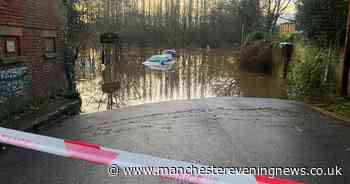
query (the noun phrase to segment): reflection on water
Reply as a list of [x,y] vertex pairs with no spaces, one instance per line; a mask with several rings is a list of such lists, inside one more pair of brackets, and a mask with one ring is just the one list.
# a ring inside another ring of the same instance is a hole
[[165,65],[159,64],[155,64],[157,65],[145,65],[147,68],[155,70],[164,71],[164,72],[169,71],[167,72],[171,71],[175,71],[175,69],[176,65],[172,64]]
[[285,94],[281,87],[281,81],[272,76],[261,74],[247,72],[240,70],[238,60],[232,50],[199,51],[179,50],[177,56],[175,65],[146,67],[142,63],[150,56],[157,53],[157,50],[149,50],[137,49],[132,51],[124,52],[121,60],[108,66],[101,65],[99,60],[90,59],[83,59],[77,68],[78,72],[78,80],[77,85],[83,101],[83,112],[94,112],[114,109],[126,106],[165,101],[174,100],[183,100],[219,96],[269,97],[284,97]]

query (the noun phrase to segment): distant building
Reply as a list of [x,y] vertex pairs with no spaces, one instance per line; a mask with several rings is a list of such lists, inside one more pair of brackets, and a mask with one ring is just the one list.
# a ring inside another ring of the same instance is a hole
[[291,22],[284,22],[286,23],[281,23],[279,26],[279,33],[281,34],[285,34],[292,33],[296,31],[296,28],[295,23]]
[[63,22],[59,12],[60,0],[0,0],[0,99],[10,95],[24,95],[45,96],[56,92],[65,88],[66,84],[63,60],[63,33],[62,28]]

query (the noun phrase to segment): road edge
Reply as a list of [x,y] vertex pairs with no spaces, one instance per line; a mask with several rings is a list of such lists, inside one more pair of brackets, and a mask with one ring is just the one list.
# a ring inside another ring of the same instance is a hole
[[330,117],[339,121],[342,121],[344,123],[350,123],[350,119],[348,118],[337,114],[326,110],[319,107],[315,106],[314,105],[299,101],[291,100],[290,101],[290,102],[296,104],[304,106],[317,112],[328,117]]

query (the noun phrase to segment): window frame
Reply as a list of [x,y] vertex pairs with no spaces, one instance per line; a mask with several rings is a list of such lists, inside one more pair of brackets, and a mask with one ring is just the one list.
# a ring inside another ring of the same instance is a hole
[[[0,38],[2,42],[0,46],[1,46],[2,54],[0,57],[6,58],[11,57],[17,57],[21,56],[21,50],[20,41],[20,37],[16,36],[8,35],[0,35]],[[15,50],[14,52],[9,52],[8,49],[8,45],[7,45],[9,41],[13,41],[15,45],[14,44]]]
[[[44,40],[44,50],[45,48],[44,52],[47,54],[52,54],[57,52],[56,39],[56,37],[52,37],[48,36],[49,37],[45,37]],[[53,45],[52,46],[52,50],[50,51],[48,51],[48,42],[46,41],[51,40]]]

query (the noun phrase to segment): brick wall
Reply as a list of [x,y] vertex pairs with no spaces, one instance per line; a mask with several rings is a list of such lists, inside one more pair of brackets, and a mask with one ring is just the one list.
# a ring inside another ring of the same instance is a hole
[[[14,27],[22,33],[19,34],[20,55],[25,56],[26,60],[25,64],[28,66],[30,72],[31,86],[30,92],[34,95],[44,96],[63,88],[66,86],[65,75],[63,61],[63,46],[62,21],[59,10],[59,3],[62,0],[0,0],[0,29],[3,28],[2,35],[6,34],[5,28],[10,30]],[[56,48],[56,53],[50,53],[55,56],[49,59],[43,56],[48,53],[45,50],[45,37],[54,37]]]
[[24,16],[24,7],[23,0],[0,0],[0,25],[6,25],[19,26],[23,26]]

